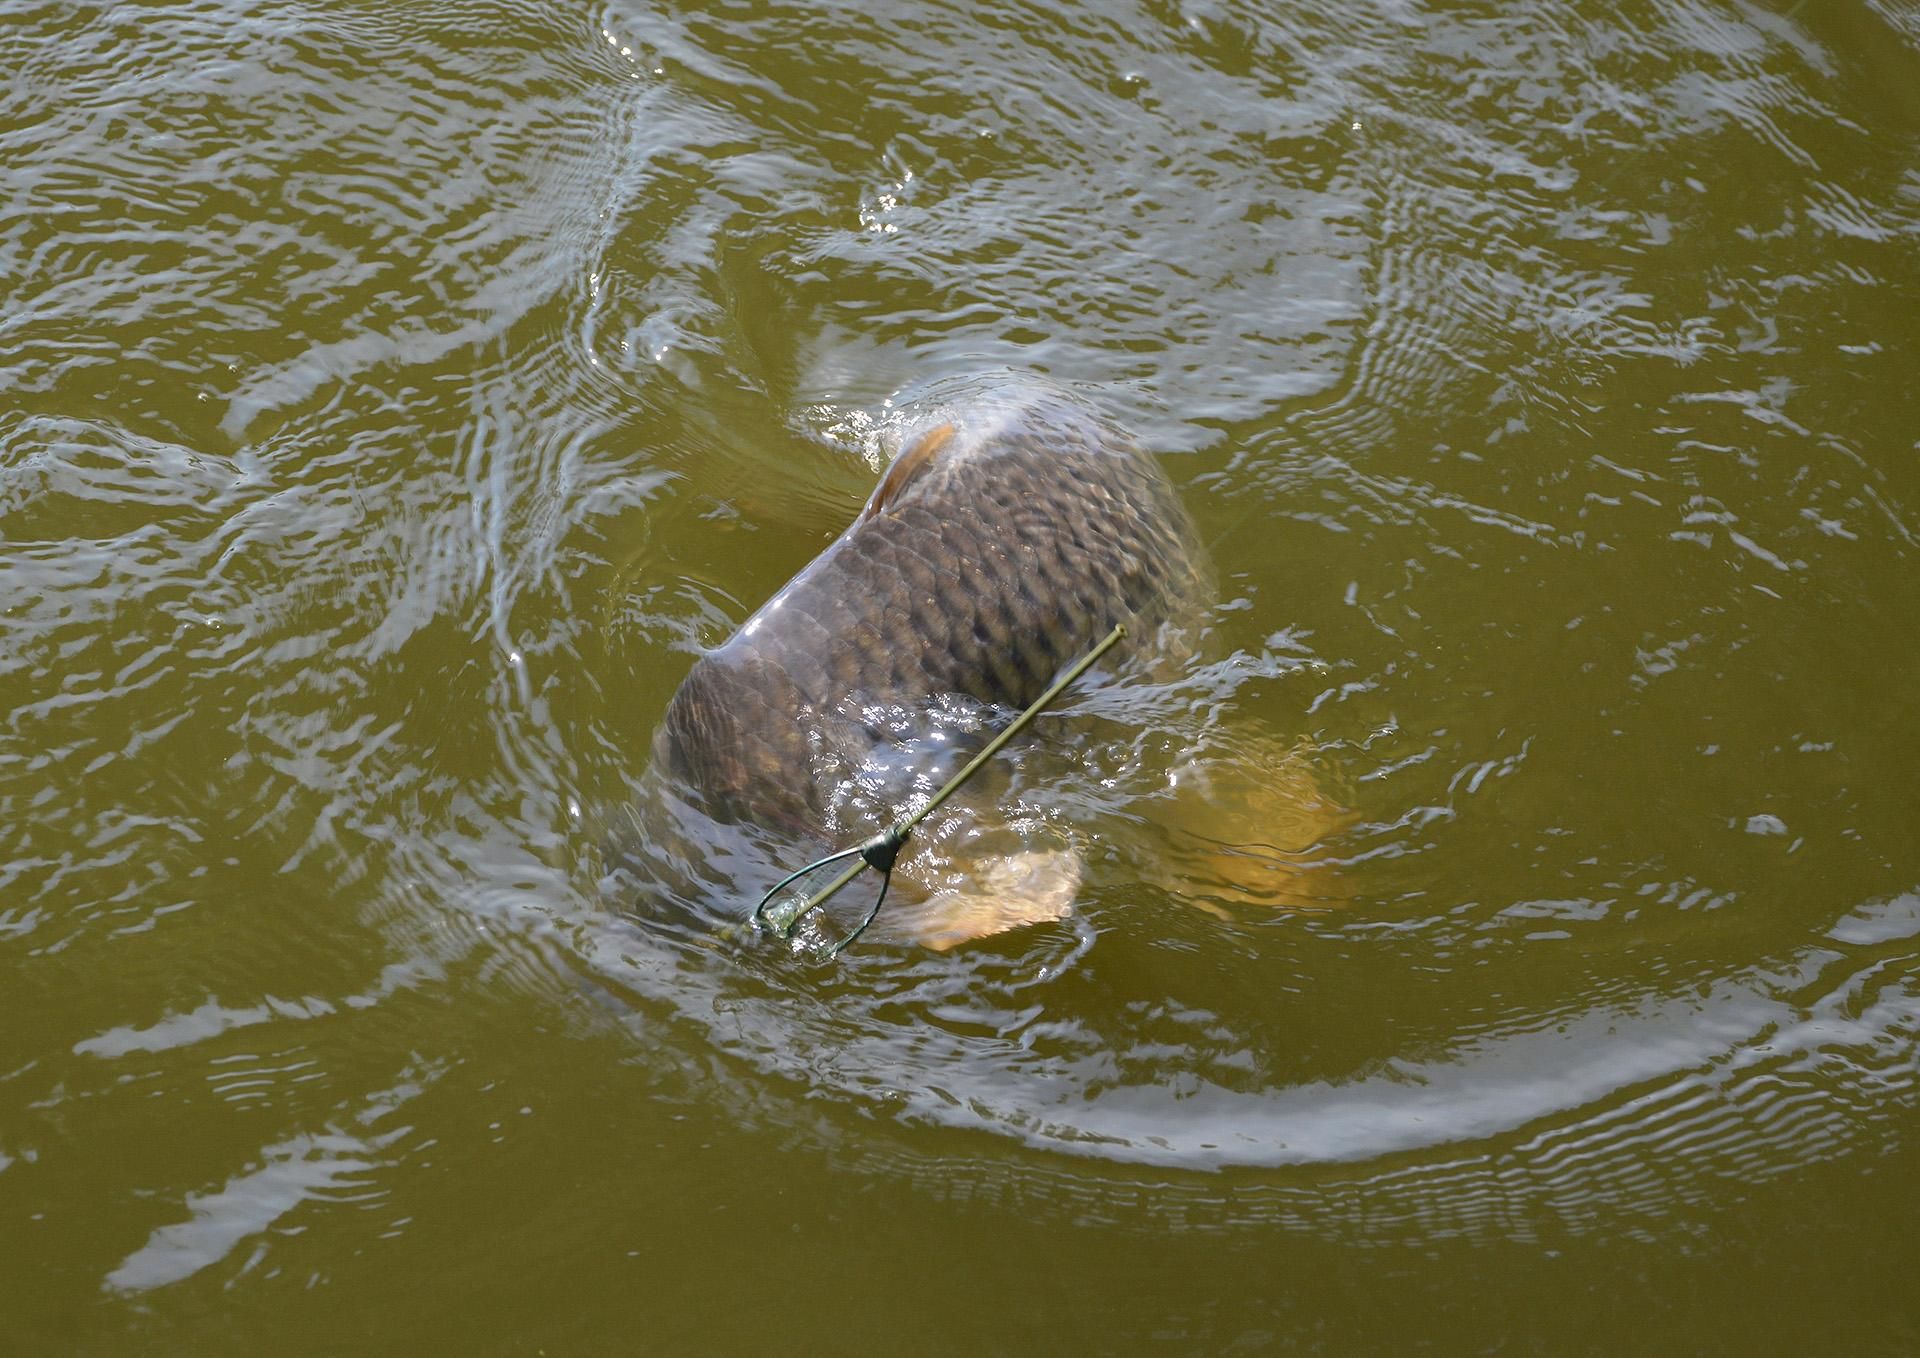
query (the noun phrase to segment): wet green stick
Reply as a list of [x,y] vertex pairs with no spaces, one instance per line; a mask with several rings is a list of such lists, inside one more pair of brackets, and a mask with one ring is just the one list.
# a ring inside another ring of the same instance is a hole
[[[813,862],[780,882],[764,896],[754,912],[755,921],[766,918],[782,936],[789,935],[797,922],[847,886],[861,871],[870,866],[888,876],[899,849],[915,826],[937,809],[999,751],[1029,725],[1031,721],[1127,634],[1124,624],[1117,624],[1108,634],[1059,678],[937,791],[926,804],[877,837],[860,846]],[[797,878],[842,856],[856,860],[832,882],[805,900],[798,908],[767,911],[767,901]],[[835,949],[836,953],[860,936],[879,909],[879,900],[864,922]]]

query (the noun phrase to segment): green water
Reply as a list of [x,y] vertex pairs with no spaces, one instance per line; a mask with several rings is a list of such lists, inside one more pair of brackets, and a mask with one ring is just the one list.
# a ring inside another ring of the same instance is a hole
[[[1632,3],[606,8],[10,4],[0,23],[0,1352],[1463,1352],[1910,1352],[1920,1349],[1920,714],[1920,16],[1893,0]],[[640,778],[650,731],[685,670],[839,531],[865,496],[888,399],[914,383],[1007,367],[1072,381],[1162,454],[1218,560],[1217,663],[1164,691],[1171,710],[1308,740],[1358,818],[1323,848],[1342,883],[1335,910],[1198,910],[1097,860],[1072,918],[941,955],[879,945],[816,968],[618,918],[598,893],[596,826]]]

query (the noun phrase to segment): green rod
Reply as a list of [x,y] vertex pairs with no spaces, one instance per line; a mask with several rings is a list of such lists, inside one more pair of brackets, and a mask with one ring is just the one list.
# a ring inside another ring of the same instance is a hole
[[1117,624],[1099,643],[1063,674],[1037,699],[978,753],[974,758],[935,793],[927,804],[897,825],[896,833],[902,839],[922,820],[942,804],[983,765],[1016,736],[1047,706],[1126,635],[1125,624]]
[[[879,839],[891,842],[896,850],[913,828],[942,804],[1077,679],[1126,635],[1125,624],[1117,624],[1104,638],[1071,667],[939,789],[923,807],[897,823]],[[843,889],[869,865],[863,857],[858,857],[835,880],[814,894],[776,926],[783,935],[789,933],[797,922]]]
[[799,920],[825,902],[845,887],[867,867],[865,861],[856,855],[850,866],[830,884],[808,898],[801,908],[793,913],[781,930],[783,934],[790,933]]

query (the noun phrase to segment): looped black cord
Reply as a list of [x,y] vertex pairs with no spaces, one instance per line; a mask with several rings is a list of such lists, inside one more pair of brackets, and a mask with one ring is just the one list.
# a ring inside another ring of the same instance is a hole
[[[877,917],[890,885],[892,868],[910,830],[903,825],[897,825],[862,844],[815,860],[784,878],[762,897],[753,912],[752,921],[755,925],[771,924],[781,937],[789,937],[799,920],[844,888],[867,866],[882,874],[881,889],[874,903],[861,922],[852,932],[829,950],[828,956],[836,956],[860,937]],[[857,856],[861,861],[852,865],[830,884],[795,908],[768,910],[768,903],[791,883],[822,867]]]
[[[994,738],[919,809],[862,844],[824,856],[787,875],[762,896],[752,912],[751,921],[756,927],[770,925],[781,937],[789,937],[798,922],[852,882],[866,868],[870,867],[882,875],[881,889],[874,903],[856,928],[827,952],[833,958],[858,939],[876,919],[890,887],[891,873],[899,853],[914,827],[941,805],[1065,689],[1126,635],[1125,625],[1117,625]],[[788,904],[770,911],[769,903],[792,883],[821,868],[852,857],[858,859],[828,885],[796,905]]]

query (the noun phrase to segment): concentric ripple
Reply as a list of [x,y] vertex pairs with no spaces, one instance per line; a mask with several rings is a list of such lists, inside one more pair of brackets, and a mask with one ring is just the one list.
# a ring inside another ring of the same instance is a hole
[[[24,1350],[364,1348],[368,1332],[471,1350],[756,1350],[933,1332],[929,1298],[968,1303],[942,1334],[985,1352],[1068,1295],[1099,1298],[1101,1335],[1243,1346],[1628,1348],[1666,1318],[1676,1347],[1912,1348],[1911,1235],[1920,1008],[1915,795],[1920,597],[1920,328],[1920,25],[1899,4],[1183,5],[327,6],[197,0],[156,7],[25,4],[0,25],[0,1134],[9,1339]],[[1002,808],[1077,846],[1087,869],[1071,918],[937,955],[880,935],[831,966],[736,930],[770,864],[714,845],[693,901],[601,894],[600,829],[639,787],[651,730],[687,668],[833,538],[861,502],[916,386],[1011,367],[1072,384],[1163,456],[1218,564],[1207,651],[1185,674],[1107,676],[995,770]],[[828,1258],[871,1274],[858,1309],[733,1285],[772,1240],[775,1270]],[[1290,860],[1310,886],[1279,885],[1287,785],[1303,771],[1352,814]],[[1202,756],[1223,788],[1282,784],[1259,825],[1179,804]],[[1185,1269],[1246,1295],[1163,1304]],[[1527,1317],[1533,1327],[1470,1335],[1462,1310]]]

